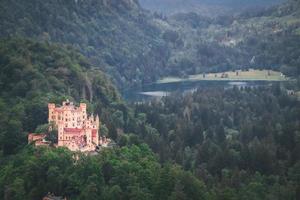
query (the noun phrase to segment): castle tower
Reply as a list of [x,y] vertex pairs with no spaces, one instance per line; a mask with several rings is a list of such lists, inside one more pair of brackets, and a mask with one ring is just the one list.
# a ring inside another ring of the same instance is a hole
[[73,103],[68,100],[62,102],[62,106],[56,108],[55,104],[48,104],[49,114],[49,123],[54,123],[58,130],[58,146],[64,146],[68,148],[73,151],[93,151],[99,143],[99,131],[98,131],[100,124],[99,115],[95,118],[93,114],[91,116],[87,116],[86,109],[87,108],[85,103],[80,103],[79,107],[76,107]]
[[50,124],[50,121],[54,121],[55,119],[55,114],[54,110],[55,112],[55,107],[56,107],[54,103],[49,103],[48,106],[49,113],[48,114],[48,121]]
[[98,129],[100,127],[100,123],[99,116],[97,113],[96,118],[96,125]]

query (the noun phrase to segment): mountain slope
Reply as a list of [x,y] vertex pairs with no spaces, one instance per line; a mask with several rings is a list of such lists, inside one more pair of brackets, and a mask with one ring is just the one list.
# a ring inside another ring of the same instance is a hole
[[137,2],[133,0],[117,0],[113,1],[103,0],[70,0],[62,1],[58,0],[42,1],[35,0],[31,1],[14,0],[10,1],[5,0],[0,2],[0,21],[1,37],[13,36],[17,35],[42,40],[57,42],[66,44],[70,44],[79,49],[83,54],[87,56],[92,63],[112,75],[120,87],[134,84],[139,85],[143,82],[151,82],[158,76],[159,68],[162,68],[167,59],[168,53],[165,49],[165,44],[160,35],[160,30],[152,26],[148,15],[142,10]]
[[0,37],[17,36],[28,37],[43,41],[57,42],[65,44],[69,44],[78,49],[86,56],[93,65],[111,75],[119,88],[124,89],[130,86],[139,86],[155,81],[163,76],[168,76],[172,75],[181,76],[209,71],[220,71],[241,68],[265,68],[280,69],[289,75],[294,73],[299,62],[296,58],[300,55],[298,46],[299,42],[299,9],[297,1],[291,1],[286,4],[269,9],[257,10],[250,10],[238,16],[227,15],[215,18],[209,18],[195,13],[179,14],[167,18],[157,14],[152,15],[148,12],[142,9],[137,1],[121,0],[112,1],[100,0],[96,1],[92,0],[81,1],[71,0],[64,1],[54,0],[43,2],[37,0],[29,1],[13,0],[13,1],[0,1],[0,26],[1,30]]
[[[279,199],[299,199],[300,179],[297,178],[300,170],[300,137],[300,102],[296,96],[288,95],[286,90],[282,90],[280,84],[276,83],[266,87],[237,87],[225,89],[221,86],[209,87],[199,87],[196,91],[183,93],[179,92],[164,98],[162,100],[136,104],[137,112],[146,113],[148,122],[158,130],[159,135],[156,140],[160,141],[156,151],[163,161],[171,160],[181,165],[184,169],[188,169],[194,172],[195,176],[199,177],[207,184],[212,186],[217,192],[216,200],[227,199],[250,199],[254,200]],[[280,189],[280,195],[277,194]]]
[[257,1],[251,0],[247,1],[243,0],[140,0],[141,6],[152,11],[157,12],[161,12],[165,14],[174,14],[180,12],[196,12],[202,15],[210,16],[214,16],[231,12],[242,8],[243,9],[251,7],[259,7],[270,6],[283,1],[279,0],[261,0]]
[[[50,192],[68,199],[77,200],[102,199],[122,199],[127,200],[136,199],[161,200],[165,199],[169,196],[183,196],[189,199],[210,199],[209,194],[204,183],[191,175],[191,173],[184,171],[175,165],[163,165],[159,164],[153,152],[145,145],[133,146],[115,149],[103,150],[100,155],[89,156],[82,154],[74,154],[66,149],[60,148],[53,149],[47,148],[34,148],[27,146],[22,152],[7,159],[0,158],[0,196],[2,199],[13,200],[23,199],[24,200],[41,199]],[[178,190],[180,184],[180,192]]]
[[101,122],[106,123],[110,122],[105,117],[106,113],[113,113],[116,109],[113,108],[112,104],[118,105],[122,103],[119,94],[115,88],[102,72],[98,69],[94,69],[82,55],[70,47],[45,43],[36,42],[31,40],[17,39],[0,40],[0,67],[1,71],[0,78],[0,112],[1,116],[0,123],[0,140],[1,148],[6,155],[14,152],[16,147],[26,142],[24,137],[29,132],[34,131],[37,126],[42,124],[47,123],[47,103],[52,102],[60,104],[62,100],[68,98],[77,102],[82,101],[89,103],[89,108],[95,110],[102,117]]
[[299,15],[300,11],[299,2],[295,1],[290,1],[288,3],[268,9],[256,10],[250,10],[239,15],[235,16],[230,15],[214,18],[204,17],[195,13],[177,14],[167,18],[168,26],[163,25],[166,24],[164,19],[157,18],[156,22],[157,26],[164,30],[178,36],[174,41],[170,40],[169,44],[172,48],[170,59],[166,68],[172,70],[168,74],[175,75],[181,75],[199,73],[206,71],[224,71],[233,69],[248,68],[273,69],[280,70],[288,75],[294,76],[299,74],[297,66],[300,64],[299,58],[300,54],[299,49],[300,42],[299,37],[299,30],[300,26]]

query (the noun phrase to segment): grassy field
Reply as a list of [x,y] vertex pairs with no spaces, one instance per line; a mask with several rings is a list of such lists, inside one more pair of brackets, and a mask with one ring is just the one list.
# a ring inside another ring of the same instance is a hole
[[295,94],[299,101],[300,101],[300,91],[297,91]]
[[247,71],[241,71],[241,70],[218,73],[201,74],[191,75],[186,78],[172,77],[167,77],[162,79],[157,82],[159,83],[170,83],[174,82],[191,81],[244,81],[284,81],[289,79],[283,75],[279,72],[270,70],[255,70],[251,69]]

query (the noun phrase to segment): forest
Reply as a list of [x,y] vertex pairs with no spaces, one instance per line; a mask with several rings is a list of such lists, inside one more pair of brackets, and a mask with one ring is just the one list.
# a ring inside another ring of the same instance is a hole
[[69,150],[63,149],[49,149],[41,148],[37,149],[30,146],[26,147],[18,154],[8,161],[5,167],[1,167],[0,177],[0,183],[2,187],[0,191],[2,198],[7,199],[19,200],[24,199],[40,199],[50,191],[53,193],[68,197],[68,199],[108,199],[112,200],[119,199],[176,199],[183,197],[186,199],[208,199],[211,195],[203,182],[192,176],[190,172],[183,171],[179,166],[167,164],[162,166],[158,162],[156,157],[146,145],[133,146],[101,152],[101,156],[97,156],[75,155],[80,158],[76,161],[73,154]]
[[287,75],[299,77],[299,47],[300,44],[298,31],[300,26],[299,15],[299,11],[300,5],[298,0],[287,4],[259,10],[251,10],[235,15],[228,15],[211,18],[195,13],[182,13],[171,15],[168,19],[170,25],[165,33],[169,43],[173,48],[167,67],[168,73],[179,76],[194,74],[205,72],[224,71],[235,69],[245,69],[249,68],[266,69],[271,69],[280,71]]
[[166,15],[171,15],[180,12],[198,12],[202,15],[212,16],[216,16],[230,13],[255,7],[255,8],[259,7],[270,6],[283,2],[284,1],[278,0],[140,0],[140,4],[144,7],[154,12],[161,12]]
[[[70,47],[21,39],[13,39],[8,41],[1,40],[1,65],[3,73],[1,75],[1,138],[0,193],[3,199],[40,199],[49,192],[72,199],[142,199],[253,199],[297,199],[299,194],[300,150],[300,134],[299,130],[300,118],[300,103],[295,96],[288,95],[286,91],[279,83],[269,87],[250,88],[252,87],[225,89],[223,87],[200,89],[193,93],[172,95],[159,100],[128,105],[123,102],[117,92],[102,72],[95,69],[81,54]],[[74,161],[74,154],[66,149],[36,148],[27,144],[25,135],[47,121],[47,101],[59,102],[66,98],[72,98],[78,101],[86,99],[92,111],[100,114],[103,125],[101,133],[106,134],[117,142],[118,147],[106,150],[95,156],[77,155],[81,158]],[[91,91],[89,91],[89,82],[95,82]],[[78,83],[78,79],[84,80]]]
[[[246,11],[235,15],[217,16],[212,17],[196,13],[179,13],[167,16],[161,13],[148,11],[135,0],[50,0],[46,2],[39,1],[3,0],[0,4],[0,184],[0,199],[8,200],[41,199],[49,193],[68,199],[114,199],[127,200],[136,199],[187,200],[191,199],[212,200],[300,200],[300,103],[298,93],[300,86],[300,40],[299,1],[291,1],[271,7]],[[94,155],[70,151],[66,148],[37,147],[27,142],[27,133],[38,132],[47,124],[47,102],[59,104],[66,99],[79,103],[87,103],[88,113],[99,114],[101,122],[100,134],[112,139],[117,145],[112,148],[103,149]],[[187,75],[249,68],[279,71],[289,77],[288,81],[272,83],[262,86],[202,87],[186,92],[175,92],[167,96],[146,101],[126,102],[121,95],[123,90],[133,87],[142,87],[165,76],[187,77]]]
[[[100,69],[94,69],[85,58],[79,52],[72,50],[72,47],[62,46],[46,43],[41,43],[30,40],[17,38],[19,39],[0,40],[0,61],[1,65],[0,84],[0,111],[1,115],[0,126],[1,131],[0,138],[2,149],[4,154],[10,154],[14,153],[18,146],[25,143],[27,139],[25,133],[32,132],[36,129],[38,125],[43,124],[47,122],[47,106],[48,102],[60,103],[62,99],[70,98],[79,101],[82,99],[88,103],[97,102],[90,108],[102,110],[98,112],[103,114],[113,112],[118,105],[122,104],[120,95],[115,88]],[[116,107],[108,106],[112,104]]]
[[[150,123],[159,133],[155,140],[146,135],[144,139],[159,156],[160,160],[164,162],[171,160],[186,169],[191,171],[208,185],[216,188],[218,199],[296,199],[294,195],[299,194],[299,181],[298,177],[300,164],[299,159],[300,145],[299,141],[300,103],[296,97],[289,96],[280,89],[280,85],[275,85],[270,88],[261,87],[257,88],[246,87],[229,89],[219,88],[199,89],[193,93],[183,95],[175,94],[165,98],[161,101],[156,101],[135,105],[137,113],[145,113],[147,117],[146,122]],[[245,191],[252,187],[265,192],[248,195],[253,197],[245,197]]]
[[272,7],[248,10],[238,14],[229,14],[212,17],[193,12],[176,14],[168,16],[158,12],[152,13],[142,8],[138,1],[119,0],[115,1],[99,0],[76,1],[72,0],[63,1],[51,0],[46,2],[13,0],[13,1],[0,1],[0,30],[0,37],[4,38],[18,36],[43,41],[55,42],[70,45],[77,49],[95,66],[111,76],[119,89],[126,89],[133,86],[137,87],[154,82],[160,78],[172,75],[181,76],[204,72],[225,71],[232,69],[254,68],[279,70],[290,75],[300,74],[296,67],[299,63],[299,30],[300,26],[299,17],[299,1],[290,0],[285,3]]

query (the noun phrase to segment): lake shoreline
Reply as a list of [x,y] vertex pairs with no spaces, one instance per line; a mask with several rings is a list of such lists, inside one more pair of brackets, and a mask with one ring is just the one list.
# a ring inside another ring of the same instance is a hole
[[156,82],[158,84],[175,83],[184,82],[188,82],[209,81],[223,81],[227,82],[234,81],[242,81],[246,82],[255,81],[266,81],[271,82],[288,81],[289,79],[284,75],[280,72],[269,70],[255,70],[251,69],[247,71],[236,70],[238,71],[231,71],[227,72],[202,74],[191,75],[186,78],[174,77],[166,77],[161,79]]

